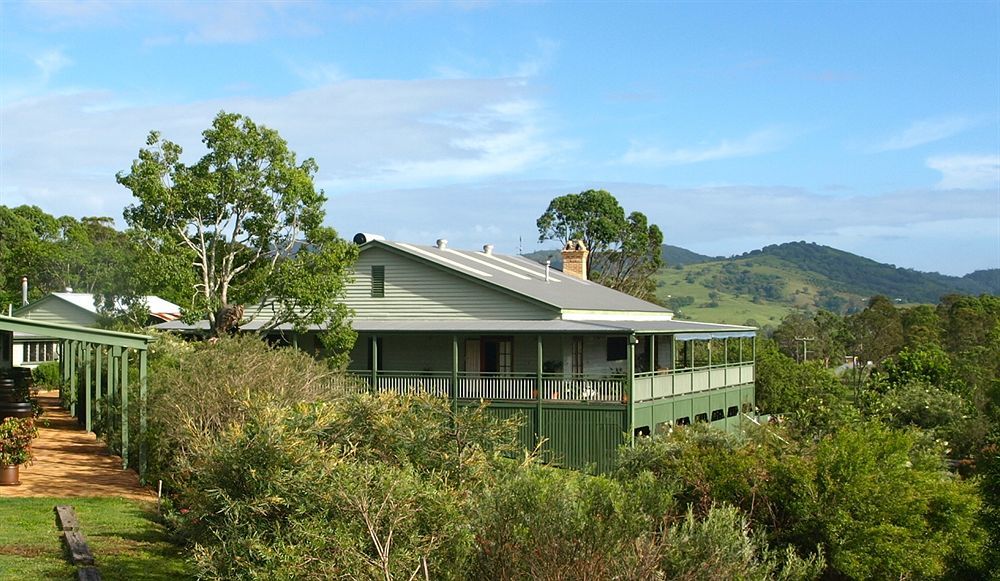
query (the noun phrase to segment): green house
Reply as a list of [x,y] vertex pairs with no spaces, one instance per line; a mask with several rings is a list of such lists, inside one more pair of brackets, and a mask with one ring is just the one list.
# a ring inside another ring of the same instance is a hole
[[[527,448],[539,445],[548,462],[574,467],[610,468],[616,448],[631,438],[669,429],[673,425],[704,422],[735,430],[754,406],[754,328],[674,320],[670,310],[602,286],[586,278],[587,250],[574,241],[563,252],[563,271],[521,257],[497,254],[489,244],[480,251],[451,249],[443,239],[430,246],[383,240],[380,236],[357,234],[360,256],[344,300],[354,313],[351,323],[358,334],[348,371],[372,390],[405,393],[427,392],[451,399],[456,407],[488,403],[493,414],[522,418],[521,439]],[[289,339],[303,349],[317,349],[317,340],[308,333]],[[159,327],[191,332],[198,328],[173,321]],[[259,317],[242,326],[249,331],[263,323]]]

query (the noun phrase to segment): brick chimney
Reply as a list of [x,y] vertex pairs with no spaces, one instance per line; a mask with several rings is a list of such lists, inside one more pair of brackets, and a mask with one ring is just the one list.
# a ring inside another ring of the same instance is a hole
[[587,262],[589,252],[582,240],[570,240],[562,250],[563,266],[562,272],[567,275],[571,276],[584,280],[588,279]]

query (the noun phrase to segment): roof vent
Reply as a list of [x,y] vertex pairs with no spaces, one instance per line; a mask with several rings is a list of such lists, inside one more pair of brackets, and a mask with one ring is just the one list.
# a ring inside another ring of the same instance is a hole
[[449,242],[445,239],[437,239],[436,242],[436,248],[444,250],[447,246],[447,242]]
[[492,244],[485,244],[483,247],[483,253],[487,255],[492,255],[493,253],[494,245]]
[[383,236],[375,234],[359,232],[353,238],[353,242],[358,245],[362,245],[368,242],[376,240],[386,240]]

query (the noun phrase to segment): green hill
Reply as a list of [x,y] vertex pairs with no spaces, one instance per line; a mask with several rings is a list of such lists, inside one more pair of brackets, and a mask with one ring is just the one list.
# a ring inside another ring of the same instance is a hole
[[998,270],[978,271],[964,277],[956,277],[901,268],[814,243],[794,242],[770,246],[732,258],[666,269],[659,274],[658,297],[681,317],[716,322],[742,323],[752,319],[759,325],[774,324],[790,311],[797,309],[814,310],[823,309],[844,314],[864,307],[869,297],[879,294],[886,295],[901,304],[936,303],[942,295],[951,293],[972,294],[998,294]]
[[680,247],[666,244],[662,244],[662,257],[665,264],[669,267],[683,266],[718,260],[722,260],[724,257],[713,257],[702,255]]
[[[676,246],[663,245],[663,255],[666,267],[657,274],[657,297],[681,318],[741,324],[751,320],[760,325],[775,324],[791,311],[824,309],[844,314],[862,308],[871,296],[880,294],[890,297],[900,304],[937,303],[941,296],[952,293],[969,294],[1000,294],[1000,269],[979,270],[962,277],[923,272],[882,263],[831,247],[805,242],[793,242],[766,247],[730,258],[704,256]],[[556,249],[538,251],[524,255],[542,263],[550,259],[555,268],[561,268],[560,252]]]

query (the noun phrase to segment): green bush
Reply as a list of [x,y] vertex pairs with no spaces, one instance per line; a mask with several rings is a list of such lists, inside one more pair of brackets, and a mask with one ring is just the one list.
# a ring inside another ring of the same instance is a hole
[[35,367],[32,373],[36,389],[58,389],[62,382],[60,362],[56,361],[42,363]]
[[243,422],[226,425],[214,438],[195,439],[187,455],[190,475],[176,492],[179,532],[193,542],[195,561],[204,579],[265,578],[269,579],[409,577],[416,572],[435,578],[460,577],[472,545],[471,532],[459,507],[459,500],[436,475],[422,476],[410,467],[355,460],[352,449],[327,442],[323,435],[337,420],[336,404],[282,406],[272,402],[245,402]]
[[840,578],[954,577],[957,571],[972,571],[981,567],[983,531],[975,521],[979,503],[974,484],[957,479],[945,470],[941,450],[918,431],[894,430],[875,422],[849,425],[819,439],[796,437],[793,431],[771,426],[748,432],[747,437],[730,436],[700,425],[676,430],[667,437],[655,437],[640,442],[635,448],[623,450],[616,478],[629,479],[646,472],[679,488],[677,499],[692,506],[697,516],[706,517],[713,504],[724,503],[740,508],[755,529],[766,533],[771,546],[806,556],[820,547],[827,563],[825,575]]
[[[190,476],[186,457],[196,441],[211,439],[232,425],[239,425],[246,420],[252,405],[268,402],[278,405],[291,405],[302,402],[330,401],[344,396],[343,382],[324,365],[303,352],[292,348],[273,348],[253,336],[220,339],[217,343],[185,344],[155,344],[160,351],[152,355],[157,360],[151,366],[148,400],[148,422],[146,443],[151,480],[162,479],[167,486],[174,486]],[[135,382],[130,382],[130,400],[138,402]],[[130,414],[130,420],[138,422],[137,414]],[[109,417],[114,417],[114,407],[108,409]]]

